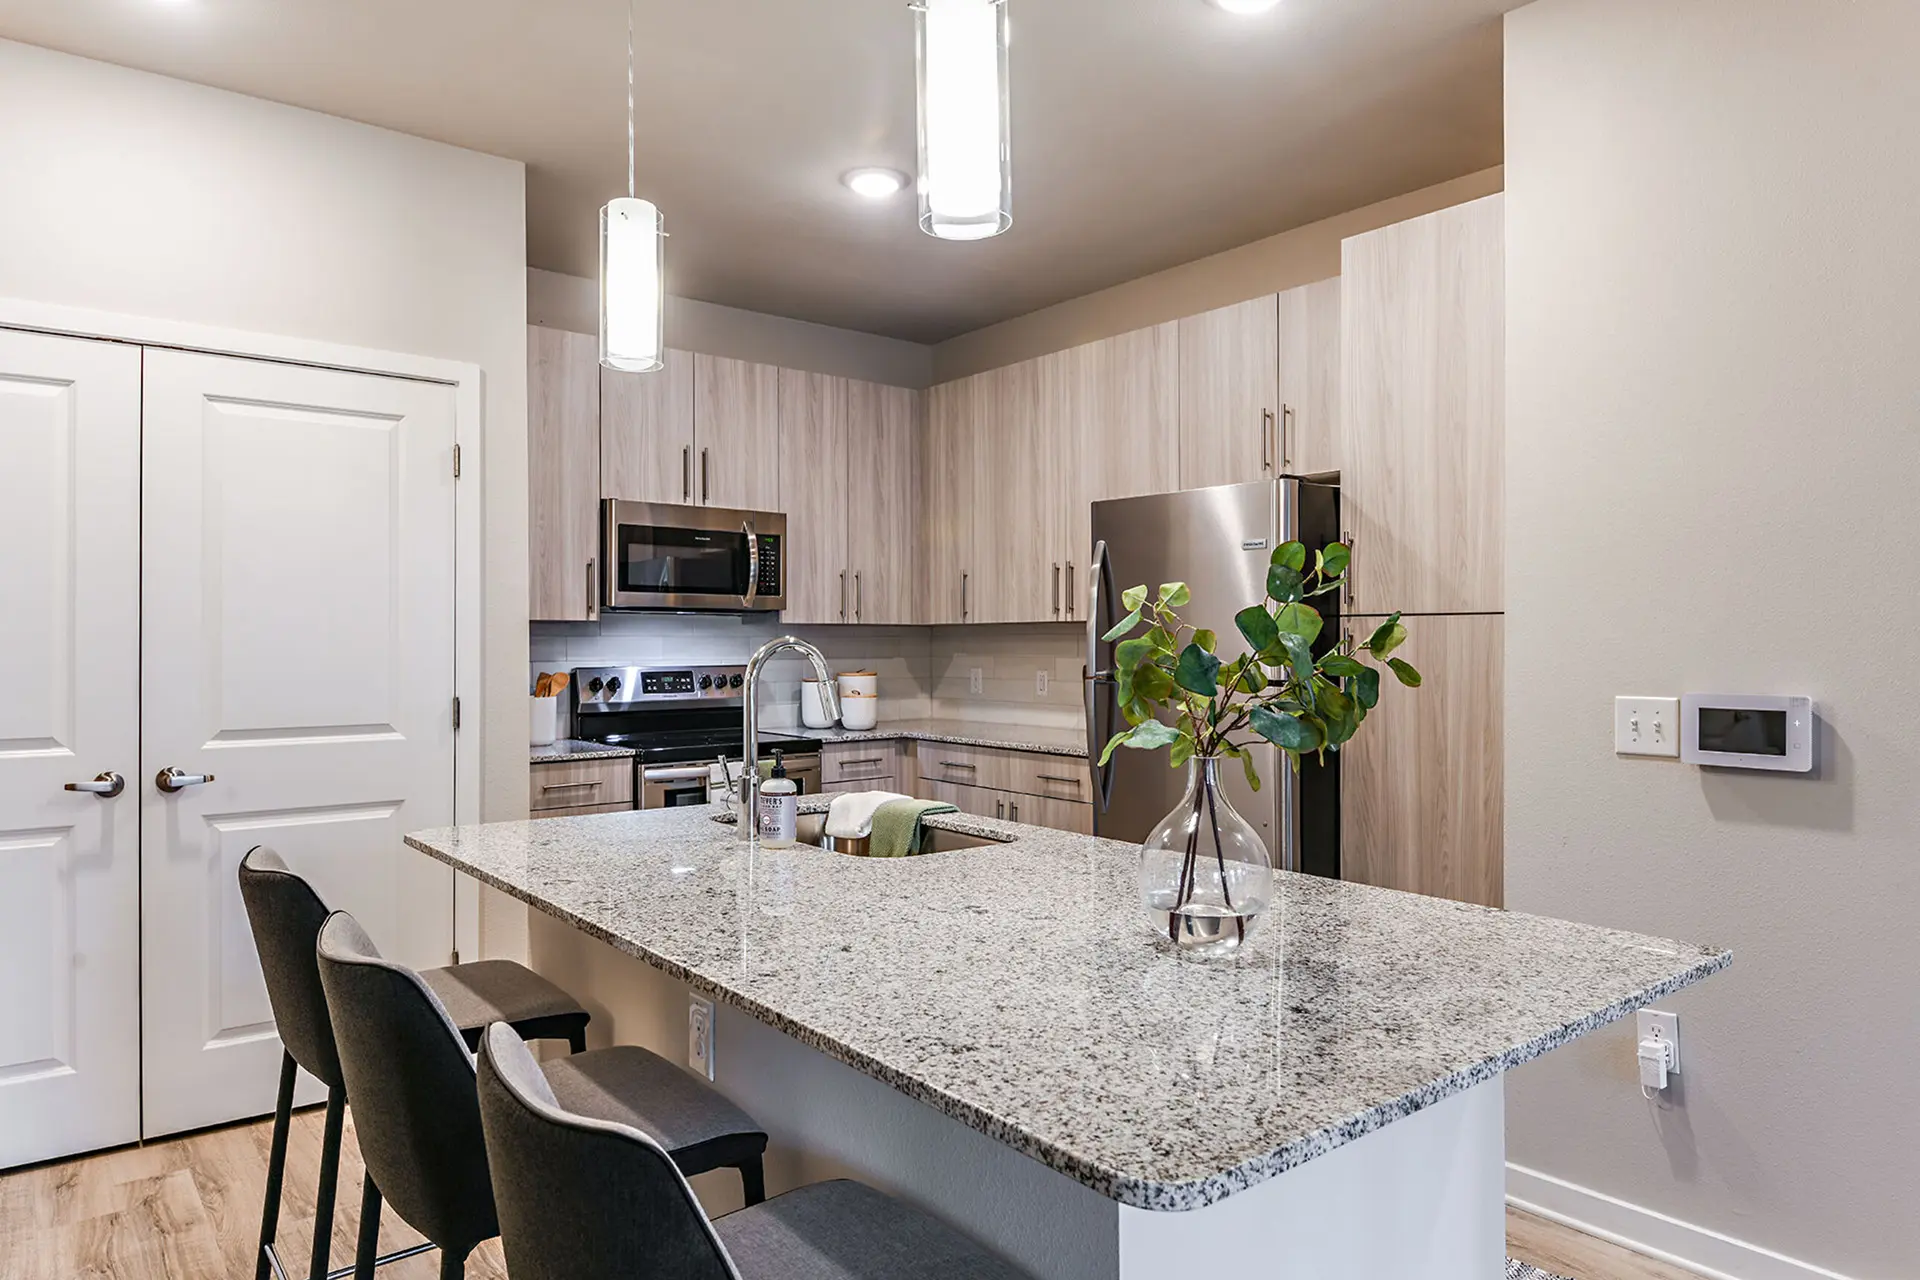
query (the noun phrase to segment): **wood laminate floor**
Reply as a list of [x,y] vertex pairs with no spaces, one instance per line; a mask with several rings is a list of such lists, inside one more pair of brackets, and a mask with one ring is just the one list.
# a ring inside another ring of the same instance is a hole
[[[252,1122],[0,1175],[0,1280],[252,1280],[271,1124]],[[1570,1280],[1700,1280],[1696,1276],[1534,1216],[1508,1210],[1509,1251],[1514,1257]],[[297,1113],[292,1129],[279,1234],[280,1253],[292,1276],[304,1277],[311,1239],[323,1113],[317,1108]],[[332,1232],[332,1266],[350,1263],[357,1234],[361,1168],[349,1113],[341,1165],[341,1190]],[[504,1280],[507,1274],[497,1240],[481,1246],[466,1264],[468,1280]],[[380,1269],[379,1280],[435,1280],[439,1255],[429,1253]],[[388,1213],[383,1218],[382,1253],[420,1242],[420,1237]]]

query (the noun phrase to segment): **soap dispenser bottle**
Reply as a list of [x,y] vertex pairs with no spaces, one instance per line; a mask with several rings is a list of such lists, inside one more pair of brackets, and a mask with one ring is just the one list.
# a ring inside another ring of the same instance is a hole
[[785,848],[795,844],[797,823],[797,786],[787,775],[781,749],[772,751],[773,763],[770,778],[760,786],[759,815],[760,844],[764,848]]

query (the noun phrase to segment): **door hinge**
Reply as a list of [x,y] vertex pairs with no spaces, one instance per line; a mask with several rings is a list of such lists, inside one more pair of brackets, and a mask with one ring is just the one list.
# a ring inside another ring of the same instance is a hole
[[456,948],[451,951],[451,964],[456,965],[461,964],[459,950]]
[[461,699],[456,695],[452,701],[452,727],[457,731],[461,726]]
[[453,447],[453,475],[456,479],[460,477],[461,473],[462,452],[460,444],[456,443]]

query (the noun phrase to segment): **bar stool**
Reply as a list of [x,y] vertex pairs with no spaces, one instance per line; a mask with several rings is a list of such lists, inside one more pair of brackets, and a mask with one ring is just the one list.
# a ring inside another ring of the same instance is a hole
[[[357,1280],[372,1280],[382,1200],[442,1250],[442,1280],[460,1277],[471,1249],[499,1233],[475,1088],[475,1066],[463,1036],[421,974],[383,959],[349,914],[335,911],[321,928],[317,949],[320,974],[367,1173],[355,1270]],[[539,1069],[547,1086],[575,1110],[651,1134],[686,1176],[725,1166],[739,1169],[749,1204],[764,1199],[762,1160],[768,1138],[747,1114],[705,1083],[662,1058],[636,1046],[618,1046],[559,1059]]]
[[[328,1272],[346,1095],[314,950],[329,910],[307,881],[295,874],[273,850],[258,845],[241,860],[239,882],[283,1050],[255,1280],[286,1274],[275,1248],[296,1071],[302,1066],[328,1090],[309,1280],[345,1276],[350,1269]],[[487,1024],[504,1021],[524,1037],[566,1039],[576,1053],[582,1050],[589,1013],[559,988],[520,965],[496,959],[426,971],[421,977],[435,990],[471,1047]],[[422,1245],[380,1261],[390,1261],[425,1250]]]
[[836,1180],[806,1186],[710,1221],[672,1158],[649,1136],[630,1127],[573,1113],[559,1103],[529,1051],[505,1026],[495,1025],[485,1032],[477,1067],[479,1106],[504,1249],[512,1280],[627,1280],[641,1276],[675,1280],[753,1280],[800,1276],[814,1280],[1017,1280],[1026,1274],[934,1217],[857,1182]]

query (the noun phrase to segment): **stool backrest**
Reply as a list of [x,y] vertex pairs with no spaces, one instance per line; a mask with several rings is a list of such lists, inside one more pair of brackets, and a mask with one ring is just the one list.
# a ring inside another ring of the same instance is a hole
[[475,1090],[474,1060],[441,1003],[413,970],[382,958],[360,925],[346,912],[334,912],[322,926],[317,947],[318,961],[361,1154],[376,1186],[398,1215],[449,1254],[462,1257],[476,1244],[499,1234]]
[[237,876],[279,1036],[296,1062],[332,1090],[344,1086],[316,958],[317,939],[330,910],[305,879],[291,871],[276,852],[265,846],[256,846],[242,859]]
[[508,1270],[514,1280],[630,1280],[634,1277],[672,1277],[676,1280],[740,1280],[686,1180],[665,1150],[644,1134],[623,1125],[589,1119],[561,1110],[527,1047],[507,1025],[494,1022],[483,1035],[478,1070],[479,1100]]

